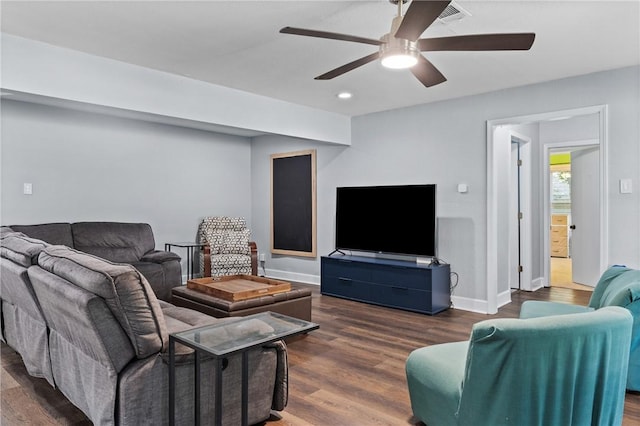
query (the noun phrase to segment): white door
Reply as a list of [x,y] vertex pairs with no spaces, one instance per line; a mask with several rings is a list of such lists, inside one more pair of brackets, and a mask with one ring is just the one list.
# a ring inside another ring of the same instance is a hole
[[510,192],[509,201],[509,219],[508,223],[509,229],[509,281],[511,289],[521,289],[520,262],[521,241],[520,234],[520,221],[519,217],[520,207],[520,187],[519,164],[520,156],[518,143],[512,141],[511,146]]
[[599,190],[599,148],[591,147],[571,152],[571,203],[570,236],[570,254],[572,261],[572,278],[574,282],[595,287],[600,276],[600,212],[599,201],[600,197]]

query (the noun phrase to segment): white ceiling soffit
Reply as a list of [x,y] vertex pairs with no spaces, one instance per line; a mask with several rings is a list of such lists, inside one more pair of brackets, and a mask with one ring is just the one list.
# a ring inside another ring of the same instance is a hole
[[[356,115],[452,98],[633,65],[640,64],[640,2],[636,0],[604,1],[455,1],[469,16],[444,23],[437,19],[422,36],[431,37],[480,33],[535,32],[537,37],[531,50],[514,52],[429,52],[424,55],[448,78],[445,83],[429,88],[422,86],[408,70],[384,70],[378,62],[373,62],[331,80],[317,81],[313,77],[376,51],[376,46],[278,33],[281,27],[288,26],[343,33],[369,38],[378,38],[388,31],[397,8],[387,1],[225,1],[2,1],[0,26],[3,32],[245,91],[346,115]],[[348,101],[337,99],[336,94],[343,90],[354,94]]]

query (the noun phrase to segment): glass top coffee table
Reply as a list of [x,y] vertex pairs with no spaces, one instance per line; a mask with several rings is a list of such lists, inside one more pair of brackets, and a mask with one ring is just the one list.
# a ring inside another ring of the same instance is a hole
[[216,360],[217,369],[215,389],[215,425],[222,425],[222,376],[223,358],[236,353],[242,353],[242,399],[241,403],[242,417],[242,426],[247,425],[248,419],[248,351],[253,348],[292,336],[308,332],[319,328],[318,324],[268,311],[240,318],[234,321],[227,321],[170,334],[169,339],[169,418],[171,426],[175,424],[175,346],[177,342],[194,349],[196,353],[194,365],[195,373],[195,424],[200,425],[199,400],[200,383],[199,364],[200,360],[199,351],[212,355]]

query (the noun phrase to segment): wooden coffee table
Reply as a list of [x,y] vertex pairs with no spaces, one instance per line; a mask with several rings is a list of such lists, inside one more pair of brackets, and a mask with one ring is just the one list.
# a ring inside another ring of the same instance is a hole
[[250,275],[235,275],[213,278],[209,277],[189,280],[187,283],[187,288],[205,293],[215,297],[234,302],[288,291],[291,291],[291,284],[287,282],[283,281]]
[[242,316],[263,312],[270,311],[304,320],[311,321],[311,307],[312,291],[308,288],[297,288],[288,282],[252,275],[241,275],[216,278],[202,278],[189,280],[186,286],[179,286],[172,289],[171,303],[177,306],[188,308],[219,318]]

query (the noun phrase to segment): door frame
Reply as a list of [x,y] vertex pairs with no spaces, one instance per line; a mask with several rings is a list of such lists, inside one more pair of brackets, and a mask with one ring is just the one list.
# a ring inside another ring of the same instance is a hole
[[[542,183],[543,203],[543,229],[547,230],[551,229],[550,217],[551,213],[550,188],[550,171],[549,156],[553,150],[573,150],[577,148],[582,148],[597,147],[602,150],[602,146],[597,139],[559,142],[543,144],[541,152],[541,160],[543,167]],[[550,263],[550,239],[549,232],[543,232],[543,257],[544,261],[543,270],[543,285],[548,288],[551,282]],[[609,197],[602,197],[607,186],[603,187],[604,183],[602,177],[603,157],[599,152],[599,174],[600,214],[603,214],[603,205]],[[600,264],[598,268],[602,271],[606,265],[606,258],[609,256],[602,256],[606,250],[606,246],[603,251],[602,239],[599,260]],[[600,238],[603,238],[603,223],[601,218],[600,227]]]
[[[491,120],[487,120],[487,219],[487,238],[486,242],[487,252],[486,287],[486,310],[489,315],[497,313],[500,298],[500,306],[511,302],[510,295],[498,295],[498,281],[499,271],[505,267],[500,254],[499,237],[500,219],[505,217],[508,212],[508,205],[500,195],[500,178],[505,173],[504,168],[508,166],[503,160],[505,148],[494,140],[494,132],[501,126],[529,124],[542,121],[574,117],[584,115],[599,114],[600,172],[600,233],[601,237],[600,254],[600,268],[607,264],[608,256],[608,173],[607,168],[608,126],[608,105],[598,105],[588,107]],[[535,231],[543,234],[547,228]]]
[[[532,285],[532,222],[531,218],[532,214],[531,205],[532,196],[531,179],[531,138],[510,129],[508,133],[511,143],[516,143],[519,145],[521,162],[519,186],[520,198],[520,211],[523,218],[519,220],[520,234],[516,239],[520,252],[520,265],[523,268],[520,274],[520,284],[519,289],[528,291],[533,290]],[[510,244],[514,239],[510,234],[509,238]],[[509,269],[515,266],[510,264]]]

